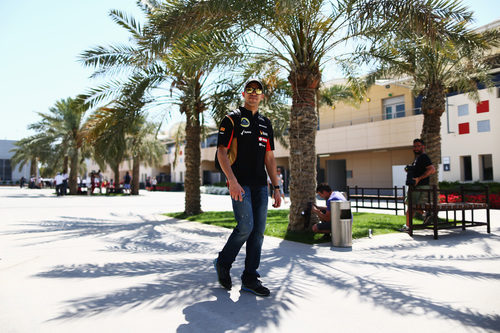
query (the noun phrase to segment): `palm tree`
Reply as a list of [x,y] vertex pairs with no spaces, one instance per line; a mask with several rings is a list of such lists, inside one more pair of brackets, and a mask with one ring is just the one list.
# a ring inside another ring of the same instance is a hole
[[101,169],[105,169],[106,164],[109,165],[114,175],[114,183],[118,185],[120,181],[119,166],[124,161],[126,154],[126,132],[127,122],[123,121],[123,115],[120,111],[110,107],[102,107],[97,109],[89,117],[85,125],[85,141],[91,149],[91,155]]
[[63,172],[69,172],[69,177],[68,181],[70,190],[70,194],[76,194],[78,186],[77,181],[79,166],[82,161],[80,151],[82,143],[83,123],[84,116],[87,108],[83,100],[76,98],[68,98],[57,101],[54,106],[49,109],[49,113],[38,113],[42,118],[39,122],[29,125],[29,128],[37,131],[44,140],[50,142],[55,154],[51,159],[54,166],[62,161],[63,165]]
[[[119,11],[112,11],[110,15],[116,22],[130,31],[134,40],[134,46],[123,46],[99,47],[85,52],[80,56],[85,65],[97,67],[96,75],[106,73],[114,74],[121,72],[131,71],[135,74],[139,73],[150,78],[151,88],[157,87],[163,83],[170,82],[172,91],[178,92],[176,97],[180,111],[186,115],[186,129],[189,133],[186,142],[185,213],[189,215],[201,213],[200,194],[200,167],[201,161],[200,140],[200,118],[206,107],[206,98],[203,93],[204,84],[206,79],[217,65],[221,63],[226,56],[221,55],[215,56],[201,64],[195,64],[184,61],[186,53],[190,53],[192,49],[202,45],[210,44],[213,39],[210,32],[195,34],[184,34],[174,39],[165,37],[171,28],[163,23],[176,13],[171,11],[166,7],[161,7],[154,1],[150,1],[142,7],[147,15],[147,24],[143,29],[133,18],[129,18]],[[114,81],[92,91],[94,101],[100,101],[111,95],[112,89],[121,86]]]
[[[455,15],[456,8],[445,1],[430,0],[426,1],[418,0],[399,1],[393,0],[341,0],[337,1],[317,0],[262,0],[250,1],[207,0],[202,2],[182,1],[168,1],[169,8],[175,7],[176,17],[172,17],[170,24],[170,35],[175,36],[187,31],[194,32],[210,29],[217,29],[231,35],[240,47],[240,52],[233,54],[240,59],[251,56],[256,57],[262,63],[269,60],[277,60],[288,73],[288,77],[291,87],[292,101],[289,136],[290,146],[290,181],[291,201],[289,230],[299,230],[304,228],[305,222],[300,213],[315,198],[316,172],[315,136],[318,121],[316,109],[319,88],[325,63],[333,59],[333,51],[338,50],[343,53],[344,42],[356,38],[373,37],[372,43],[377,43],[377,38],[397,29],[406,22],[414,23],[413,29],[418,29],[424,26],[429,13],[435,18],[460,17],[460,13]],[[203,51],[195,56],[203,59]],[[207,57],[214,52],[204,52]],[[223,47],[219,52],[227,52]],[[175,26],[172,22],[181,22]]]
[[[85,127],[85,139],[94,149],[94,157],[101,167],[106,163],[110,165],[114,173],[115,183],[119,182],[119,165],[129,154],[133,159],[132,194],[138,194],[139,188],[139,165],[144,156],[143,151],[151,148],[150,152],[155,152],[151,158],[155,161],[159,160],[158,153],[162,148],[143,137],[152,133],[152,127],[146,124],[143,107],[149,102],[146,93],[150,85],[150,79],[137,74],[121,87],[121,94],[119,98],[111,102],[111,106],[98,108],[89,118]],[[90,96],[80,96],[87,100]]]
[[[379,68],[368,77],[369,82],[381,77],[388,78],[397,78],[406,77],[410,79],[415,94],[422,96],[422,111],[424,119],[421,135],[426,144],[426,152],[434,163],[441,163],[441,116],[445,110],[446,92],[451,91],[468,92],[473,99],[478,101],[477,86],[479,82],[492,86],[491,80],[488,73],[492,67],[487,58],[487,51],[500,44],[500,35],[499,31],[474,32],[469,28],[472,21],[472,13],[462,6],[459,1],[447,1],[445,5],[453,7],[456,15],[444,19],[433,16],[431,12],[426,12],[425,26],[416,29],[416,23],[409,21],[384,39],[381,44],[375,45],[367,52],[370,59],[377,59],[380,63]],[[438,173],[436,172],[430,179],[431,184],[438,184]]]
[[19,167],[19,172],[26,164],[30,164],[30,176],[37,176],[37,165],[39,161],[45,157],[50,148],[45,144],[43,138],[39,135],[34,135],[20,140],[14,143],[15,147],[9,151],[14,153],[11,159],[12,165],[14,168],[17,164]]
[[164,147],[156,136],[158,125],[151,123],[146,123],[142,122],[138,130],[133,132],[134,133],[127,138],[128,143],[127,144],[129,153],[133,159],[131,195],[135,195],[139,194],[140,165],[143,164],[147,166],[155,166],[160,163],[164,152]]

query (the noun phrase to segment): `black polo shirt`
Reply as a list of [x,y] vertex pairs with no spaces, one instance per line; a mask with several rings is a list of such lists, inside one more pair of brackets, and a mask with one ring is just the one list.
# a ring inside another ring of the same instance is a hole
[[[423,175],[425,173],[428,166],[432,165],[432,163],[430,159],[427,154],[423,153],[419,155],[418,155],[414,161],[413,164],[415,167],[415,171],[414,178],[419,177]],[[429,185],[430,181],[429,177],[428,177],[419,181],[418,185]]]
[[[224,118],[220,125],[218,137],[218,146],[229,147],[234,137],[237,138],[238,147],[236,160],[232,166],[232,170],[240,185],[267,185],[267,175],[264,164],[266,151],[274,150],[274,141],[272,125],[269,119],[263,116],[258,111],[254,116],[250,110],[239,106],[239,110],[233,111]],[[235,123],[233,134],[233,125],[231,121],[228,117],[231,117]]]

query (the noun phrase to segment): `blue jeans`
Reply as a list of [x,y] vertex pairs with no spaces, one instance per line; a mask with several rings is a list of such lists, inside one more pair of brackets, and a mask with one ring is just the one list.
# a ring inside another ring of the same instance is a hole
[[267,186],[241,186],[245,192],[243,196],[243,201],[238,201],[232,200],[233,210],[237,225],[234,229],[222,251],[219,253],[218,262],[222,267],[230,268],[244,243],[246,242],[246,248],[245,269],[242,276],[243,281],[254,280],[259,276],[257,272],[260,263],[261,251],[266,224],[268,200],[268,191]]

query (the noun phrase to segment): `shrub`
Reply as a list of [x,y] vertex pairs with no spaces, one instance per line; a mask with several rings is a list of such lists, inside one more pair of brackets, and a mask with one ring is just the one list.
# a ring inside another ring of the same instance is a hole
[[229,194],[229,190],[227,187],[215,186],[201,186],[200,188],[200,192],[203,193],[208,194],[225,195]]

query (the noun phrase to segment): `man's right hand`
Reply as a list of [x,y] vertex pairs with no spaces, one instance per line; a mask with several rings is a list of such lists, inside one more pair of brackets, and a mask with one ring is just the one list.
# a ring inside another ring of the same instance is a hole
[[238,182],[236,181],[230,181],[229,184],[229,190],[231,198],[236,201],[243,201],[243,195],[245,192]]

